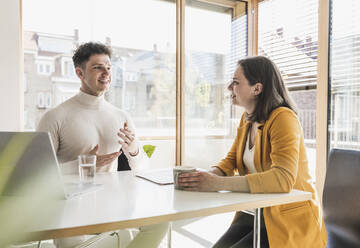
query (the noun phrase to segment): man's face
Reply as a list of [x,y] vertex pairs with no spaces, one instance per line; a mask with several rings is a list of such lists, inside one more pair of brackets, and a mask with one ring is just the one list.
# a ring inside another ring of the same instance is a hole
[[105,54],[93,54],[89,59],[84,66],[80,67],[76,67],[76,73],[81,81],[81,90],[86,93],[91,95],[98,96],[102,94],[109,89],[111,80],[111,64],[109,56]]

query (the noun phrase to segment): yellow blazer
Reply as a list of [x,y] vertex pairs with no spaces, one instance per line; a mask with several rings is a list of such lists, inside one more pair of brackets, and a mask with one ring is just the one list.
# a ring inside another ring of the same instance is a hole
[[[246,175],[251,193],[263,193],[286,192],[296,189],[311,192],[313,196],[312,200],[265,208],[263,213],[268,236],[269,244],[271,248],[288,248],[297,247],[306,248],[310,247],[319,248],[325,247],[327,242],[327,235],[319,203],[318,197],[312,184],[311,177],[308,170],[308,164],[302,129],[297,117],[294,112],[287,108],[280,107],[272,111],[268,120],[260,124],[257,132],[255,146],[254,163],[257,173],[250,174]],[[236,171],[241,175],[245,175],[245,170],[243,162],[243,156],[249,125],[243,115],[237,131],[237,135],[233,144],[225,159],[224,159],[216,166],[220,169],[228,176],[233,176]],[[239,212],[235,215],[235,219],[243,213]]]

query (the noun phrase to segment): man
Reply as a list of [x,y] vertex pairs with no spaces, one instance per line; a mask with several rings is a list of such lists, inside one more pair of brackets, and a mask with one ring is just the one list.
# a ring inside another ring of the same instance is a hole
[[[62,174],[69,174],[78,173],[77,156],[81,154],[93,154],[97,156],[96,170],[100,172],[113,172],[117,171],[117,158],[123,151],[127,158],[132,169],[139,167],[141,157],[142,153],[134,134],[134,125],[129,115],[111,104],[104,99],[104,93],[109,89],[111,81],[111,49],[100,43],[89,42],[82,45],[76,50],[73,56],[73,60],[76,74],[81,81],[81,85],[80,92],[76,95],[53,109],[44,114],[38,126],[38,131],[45,131],[50,132],[54,146],[61,168]],[[139,233],[127,247],[157,247],[166,233],[168,228],[168,223],[156,225],[141,227]],[[84,241],[86,239],[85,235],[63,239],[55,240],[57,247],[71,247]]]

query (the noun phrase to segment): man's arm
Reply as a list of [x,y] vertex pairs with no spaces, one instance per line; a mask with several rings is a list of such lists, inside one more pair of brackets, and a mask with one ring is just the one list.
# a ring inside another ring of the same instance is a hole
[[[37,131],[49,132],[51,136],[52,142],[57,156],[58,154],[60,145],[61,129],[61,122],[62,118],[60,113],[54,109],[45,113],[41,119],[37,128]],[[107,165],[111,163],[121,154],[119,151],[115,151],[109,154],[98,154],[99,146],[97,145],[91,150],[84,153],[96,155],[96,164],[97,168]],[[75,160],[67,161],[64,163],[60,163],[60,167],[63,174],[78,174],[78,162],[76,158]]]
[[[58,150],[60,146],[60,127],[61,125],[59,121],[59,116],[53,111],[55,110],[50,110],[44,114],[41,119],[36,129],[36,131],[47,132],[49,132],[51,137],[52,142],[56,155],[58,154]],[[72,160],[74,161],[69,161],[65,163],[59,163],[62,174],[74,174],[78,173],[77,162],[77,160]]]
[[45,132],[49,132],[51,137],[52,143],[54,147],[55,153],[59,152],[58,151],[59,145],[59,122],[58,124],[55,117],[54,119],[54,115],[51,111],[47,111],[42,117],[36,129],[36,131]]

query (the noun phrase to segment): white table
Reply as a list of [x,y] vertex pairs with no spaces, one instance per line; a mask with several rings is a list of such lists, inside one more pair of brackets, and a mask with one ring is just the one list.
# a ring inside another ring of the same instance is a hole
[[[172,185],[161,186],[134,176],[131,171],[111,174],[98,174],[95,182],[104,184],[103,188],[97,191],[88,193],[81,196],[67,200],[51,201],[31,200],[31,202],[22,198],[2,198],[2,203],[0,207],[0,219],[8,218],[11,223],[18,218],[23,219],[21,231],[30,235],[22,238],[29,240],[41,240],[104,232],[120,229],[136,227],[158,223],[198,217],[234,211],[250,209],[258,209],[270,206],[307,200],[311,199],[311,193],[294,190],[290,193],[278,194],[257,194],[226,192],[219,193],[215,192],[190,192],[174,190]],[[1,233],[13,233],[17,227],[10,225],[7,231]],[[254,221],[259,224],[259,217]],[[71,177],[66,179],[71,181]]]

